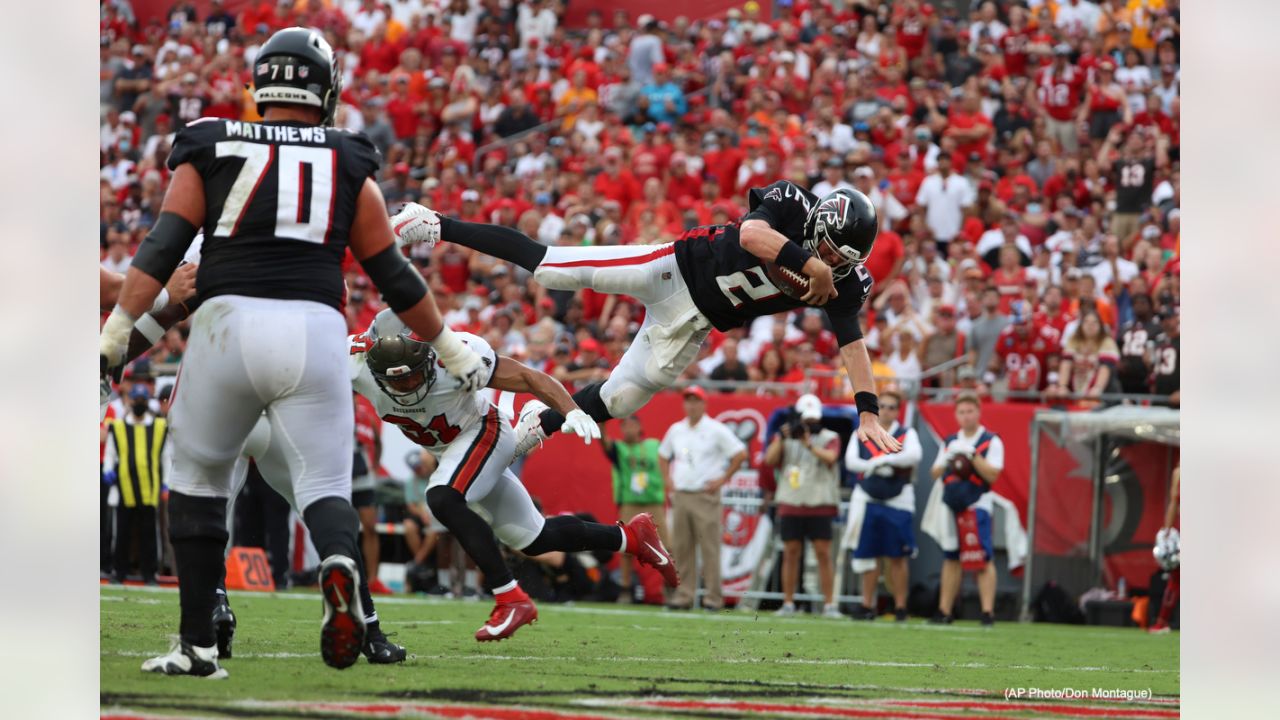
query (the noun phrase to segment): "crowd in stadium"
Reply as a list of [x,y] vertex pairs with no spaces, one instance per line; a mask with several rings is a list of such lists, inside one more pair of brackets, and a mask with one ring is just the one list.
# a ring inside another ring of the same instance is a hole
[[[155,218],[170,174],[165,163],[176,130],[201,117],[259,119],[247,87],[256,49],[278,28],[299,25],[321,29],[341,57],[343,89],[336,125],[368,134],[384,156],[379,179],[390,209],[414,200],[451,216],[515,227],[546,244],[668,243],[696,225],[735,222],[745,211],[747,190],[784,178],[821,194],[837,187],[853,186],[872,198],[883,226],[867,267],[877,282],[863,322],[879,376],[913,389],[926,370],[925,387],[998,388],[1044,399],[1149,392],[1177,403],[1179,275],[1179,13],[1177,0],[1034,0],[976,2],[962,15],[950,3],[800,0],[763,7],[753,0],[718,17],[656,21],[652,16],[591,12],[584,27],[565,27],[563,2],[488,0],[261,0],[230,14],[215,0],[202,12],[180,0],[163,19],[140,24],[127,0],[101,1],[101,246],[103,267],[122,272]],[[573,385],[602,380],[639,328],[642,308],[623,297],[546,291],[519,268],[444,242],[411,252],[452,327],[480,334],[495,348]],[[852,397],[822,312],[798,311],[786,317],[762,318],[744,331],[713,334],[689,375],[757,383],[744,392],[799,394],[761,381],[809,382],[826,398]],[[358,266],[350,263],[347,314],[350,331],[361,332],[384,305]],[[150,354],[153,365],[173,365],[183,357],[185,324],[174,328]]]

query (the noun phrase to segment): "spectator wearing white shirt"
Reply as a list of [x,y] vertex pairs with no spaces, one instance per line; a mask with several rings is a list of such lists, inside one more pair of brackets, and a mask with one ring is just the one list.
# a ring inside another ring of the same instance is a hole
[[998,44],[1000,40],[1008,31],[1008,27],[998,19],[996,3],[989,0],[981,6],[979,20],[971,25],[969,29],[969,51],[974,54],[982,44]]
[[697,587],[696,559],[701,556],[704,590],[703,609],[718,610],[724,606],[721,584],[720,553],[722,531],[720,491],[746,459],[747,447],[726,425],[706,416],[706,393],[701,387],[692,386],[683,391],[686,417],[669,428],[659,447],[661,469],[672,504],[672,521],[670,531],[672,555],[683,581],[669,598],[667,607],[671,609],[692,609]]
[[[956,531],[958,548],[949,550],[944,547],[939,606],[932,622],[946,624],[952,621],[953,606],[960,589],[963,570],[961,560],[962,553],[981,553],[984,562],[978,574],[978,583],[983,625],[993,625],[996,578],[992,524],[993,503],[990,491],[1002,471],[1004,463],[1004,449],[1002,439],[981,425],[981,402],[976,394],[965,392],[956,397],[955,414],[960,428],[958,432],[947,437],[932,466],[931,475],[942,486],[940,494],[945,519]],[[976,532],[959,533],[957,524],[960,515],[974,522]],[[966,535],[975,534],[978,547],[966,543]]]
[[1059,5],[1055,19],[1055,27],[1074,37],[1084,35],[1095,35],[1101,16],[1101,10],[1095,3],[1082,0],[1067,0]]
[[558,24],[558,20],[550,2],[546,0],[534,0],[530,2],[520,3],[518,10],[517,28],[522,48],[528,48],[530,40],[536,38],[544,48],[550,40]]
[[375,30],[380,26],[384,28],[387,21],[387,14],[376,0],[364,0],[360,7],[353,12],[347,13],[351,20],[351,26],[362,33],[366,38],[373,38]]
[[[1096,281],[1097,295],[1105,296],[1109,287],[1118,280],[1121,285],[1125,285],[1140,273],[1136,264],[1120,255],[1119,250],[1119,240],[1113,235],[1107,235],[1102,244],[1102,260],[1092,267],[1089,271]],[[1121,288],[1117,287],[1114,294],[1119,295]]]
[[938,145],[932,142],[932,132],[928,127],[921,125],[913,131],[914,143],[907,148],[910,161],[914,164],[923,156],[923,169],[927,172],[932,172],[936,170],[938,157],[941,151]]
[[107,232],[107,255],[101,262],[102,267],[112,272],[120,274],[125,274],[131,265],[132,258],[129,254],[129,245],[127,236],[122,226],[111,226]]
[[1153,84],[1153,79],[1149,68],[1142,62],[1141,57],[1136,49],[1130,48],[1124,53],[1124,65],[1115,71],[1115,79],[1126,90],[1129,110],[1135,114],[1143,112],[1146,107],[1146,94]]
[[845,180],[843,160],[838,156],[833,156],[826,161],[823,171],[824,179],[812,186],[811,191],[817,197],[821,198],[834,191],[840,189],[854,190],[854,186]]
[[[1008,212],[1003,217],[1000,227],[986,231],[980,237],[976,247],[976,253],[987,261],[989,265],[994,266],[998,265],[997,259],[999,248],[1007,244],[1014,244],[1026,262],[1031,262],[1033,252],[1030,241],[1020,230],[1018,223],[1019,219],[1016,213]],[[988,258],[988,253],[993,256]]]
[[963,209],[973,203],[976,195],[972,185],[964,176],[953,173],[950,153],[942,152],[937,157],[937,172],[926,177],[920,186],[915,201],[917,205],[926,208],[926,224],[939,246],[939,251],[945,256],[945,250],[960,231],[963,221]]
[[882,192],[876,183],[875,171],[870,166],[864,165],[857,168],[853,173],[854,183],[854,188],[866,195],[875,208],[883,230],[892,230],[895,223],[900,223],[910,217],[908,211],[892,193]]

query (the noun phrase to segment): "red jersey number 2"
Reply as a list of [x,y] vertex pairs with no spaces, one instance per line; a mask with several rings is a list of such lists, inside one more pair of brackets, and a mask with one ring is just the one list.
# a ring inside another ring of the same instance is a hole
[[400,427],[405,436],[422,447],[433,447],[439,444],[446,445],[454,441],[461,432],[461,428],[448,424],[445,414],[434,416],[425,428],[412,418],[393,415],[383,416],[384,420]]

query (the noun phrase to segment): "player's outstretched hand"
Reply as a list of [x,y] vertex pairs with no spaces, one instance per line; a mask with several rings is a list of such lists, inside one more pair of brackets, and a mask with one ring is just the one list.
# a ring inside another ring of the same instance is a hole
[[817,257],[811,257],[806,263],[802,269],[809,278],[809,291],[801,298],[802,302],[815,306],[825,305],[828,301],[837,297],[838,293],[835,288],[832,270],[827,264]]
[[575,409],[566,415],[565,420],[560,429],[563,433],[575,435],[581,437],[586,445],[590,445],[593,438],[597,439],[601,438],[601,431],[596,421],[580,409]]
[[434,247],[439,241],[441,236],[440,222],[438,213],[420,204],[411,202],[405,204],[401,210],[390,219],[397,247],[402,247],[422,243],[429,249]]
[[899,452],[903,447],[893,436],[880,425],[874,413],[862,413],[857,433],[860,440],[873,443],[883,451],[891,453]]

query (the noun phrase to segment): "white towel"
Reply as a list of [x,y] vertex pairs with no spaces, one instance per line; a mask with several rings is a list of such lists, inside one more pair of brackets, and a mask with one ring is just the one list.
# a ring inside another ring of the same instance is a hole
[[[934,539],[945,553],[956,551],[959,547],[955,516],[951,509],[942,502],[943,482],[936,481],[930,493],[921,522],[921,531]],[[1017,509],[1013,502],[995,492],[990,492],[992,503],[1004,510],[1004,538],[1010,571],[1020,567],[1025,563],[1028,550],[1028,537],[1021,523]]]
[[[856,551],[861,534],[869,496],[859,487],[855,487],[848,506],[846,529],[842,544],[850,551]],[[861,573],[874,569],[876,562],[874,558],[853,558],[850,565],[854,573]]]

